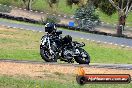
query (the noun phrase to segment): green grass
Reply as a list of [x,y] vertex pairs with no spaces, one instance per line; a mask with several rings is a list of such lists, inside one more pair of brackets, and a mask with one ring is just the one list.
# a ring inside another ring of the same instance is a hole
[[[45,33],[34,32],[27,30],[16,29],[6,28],[2,28],[0,31],[0,58],[3,59],[9,59],[26,60],[42,60],[39,54],[39,48],[40,40],[42,36]],[[87,41],[86,40],[74,39],[80,42],[83,42],[87,45],[84,47],[86,51],[90,54],[91,58],[91,62],[94,63],[132,63],[132,59],[131,61],[132,55],[132,49],[124,48],[125,47],[120,47],[109,45],[98,43]]]
[[[34,10],[39,10],[39,11],[48,11],[48,12],[50,11],[50,12],[52,13],[52,12],[55,12],[55,13],[63,13],[64,14],[64,13],[68,15],[70,14],[73,14],[75,12],[76,8],[78,7],[74,5],[71,9],[69,6],[66,5],[66,0],[60,0],[58,7],[55,6],[54,9],[50,8],[49,5],[47,4],[47,2],[44,1],[44,0],[37,0],[35,4],[33,4],[33,8]],[[53,11],[51,12],[51,11]]]
[[66,82],[66,83],[59,82],[59,81],[48,80],[40,79],[42,80],[38,79],[34,79],[36,80],[30,78],[26,78],[16,77],[18,78],[14,77],[4,76],[0,76],[0,88],[130,88],[132,87],[132,83],[128,84],[88,84],[81,86],[78,84],[77,84],[75,80],[70,81],[72,80]]
[[8,29],[6,30],[0,30],[0,37],[1,35],[0,40],[0,58],[6,58],[8,59],[12,58],[16,59],[17,58],[19,60],[27,60],[25,59],[32,60],[42,60],[40,59],[39,50],[39,45],[41,37],[44,34],[42,33],[35,32],[29,31],[12,29]]
[[132,55],[131,56],[132,50],[132,49],[129,49],[122,47],[112,45],[99,43],[89,41],[77,39],[77,41],[83,42],[87,45],[83,48],[88,52],[89,52],[89,53],[91,57],[91,62],[93,63],[97,62],[98,63],[132,63],[131,61]]
[[93,43],[90,44],[86,43],[90,46],[86,46],[86,48],[85,48],[89,53],[91,55],[92,61],[91,59],[92,62],[105,63],[132,63],[131,60],[132,56],[131,55],[132,51],[130,50],[126,50],[122,48],[115,48],[105,47],[100,44],[101,45],[97,44],[93,44]]

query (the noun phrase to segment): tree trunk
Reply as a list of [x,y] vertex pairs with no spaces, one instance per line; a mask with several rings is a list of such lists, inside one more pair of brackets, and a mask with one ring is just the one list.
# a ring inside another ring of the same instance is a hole
[[28,3],[27,9],[30,10],[32,9],[32,0],[29,0]]
[[117,29],[117,36],[122,36],[122,32],[124,29],[126,18],[126,16],[124,14],[123,16],[119,16],[119,21]]

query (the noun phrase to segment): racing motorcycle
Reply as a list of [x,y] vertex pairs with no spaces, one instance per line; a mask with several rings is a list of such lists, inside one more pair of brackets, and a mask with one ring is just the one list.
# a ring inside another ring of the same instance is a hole
[[79,43],[76,41],[72,41],[72,37],[69,35],[65,35],[67,36],[62,37],[62,31],[53,30],[47,29],[49,30],[45,29],[45,32],[47,32],[47,34],[43,36],[42,36],[41,40],[40,49],[40,54],[43,60],[47,62],[57,62],[58,58],[59,59],[62,61],[64,61],[70,63],[74,63],[74,61],[75,61],[80,64],[89,64],[90,62],[90,57],[89,55],[82,47],[86,45],[83,43]]

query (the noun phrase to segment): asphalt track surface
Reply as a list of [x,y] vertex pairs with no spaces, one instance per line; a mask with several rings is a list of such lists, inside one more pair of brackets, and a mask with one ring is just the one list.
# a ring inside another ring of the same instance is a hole
[[[121,38],[109,36],[101,35],[87,33],[75,31],[66,30],[62,30],[64,35],[70,35],[75,38],[78,38],[90,40],[98,42],[102,42],[108,44],[117,45],[121,46],[130,47],[132,48],[132,39]],[[21,23],[23,24],[11,22],[9,21],[10,22],[6,21],[1,20],[3,21],[0,20],[0,25],[11,27],[15,28],[19,28],[29,30],[35,31],[44,32],[44,26],[38,26],[26,24]]]
[[74,63],[73,64],[69,63],[56,63],[58,62],[54,63],[56,62],[52,63],[39,61],[34,61],[20,60],[16,60],[4,59],[0,59],[0,62],[5,62],[18,63],[34,64],[43,64],[41,65],[45,64],[54,65],[67,66],[73,66],[77,67],[81,66],[86,67],[102,68],[112,69],[125,70],[123,71],[128,70],[132,70],[132,64],[108,64],[94,63],[90,63],[90,65],[86,65],[82,64],[82,65]]

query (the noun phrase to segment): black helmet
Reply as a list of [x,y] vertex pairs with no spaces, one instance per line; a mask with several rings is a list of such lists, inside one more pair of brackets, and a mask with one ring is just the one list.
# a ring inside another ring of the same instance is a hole
[[63,43],[67,44],[72,42],[72,37],[70,35],[66,35],[63,39]]
[[45,32],[51,33],[52,32],[55,30],[56,30],[56,25],[53,23],[46,23],[45,28]]

